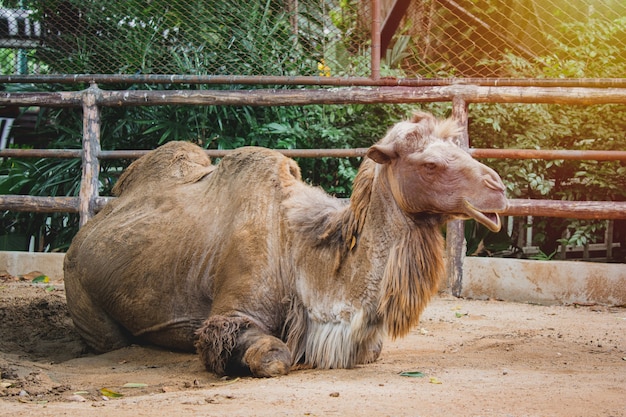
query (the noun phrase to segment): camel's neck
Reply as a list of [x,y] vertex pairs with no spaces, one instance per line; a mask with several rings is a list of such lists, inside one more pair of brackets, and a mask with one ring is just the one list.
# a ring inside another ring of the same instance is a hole
[[357,247],[353,248],[353,259],[361,259],[371,263],[371,274],[368,279],[379,280],[380,291],[377,300],[377,313],[383,320],[389,334],[393,337],[403,336],[418,322],[420,314],[432,295],[437,291],[439,283],[445,272],[443,257],[443,238],[441,232],[442,216],[424,213],[409,215],[401,210],[395,202],[388,184],[381,172],[377,172],[372,179],[368,208],[363,214],[366,218],[356,220],[362,224]]
[[418,322],[420,313],[435,290],[443,271],[442,249],[443,245],[438,218],[427,215],[408,216],[401,211],[393,199],[387,183],[379,181],[373,161],[365,161],[356,181],[350,205],[346,207],[312,189],[294,195],[287,205],[287,214],[292,230],[297,231],[288,251],[293,258],[294,276],[297,296],[292,299],[285,325],[285,336],[296,361],[301,359],[321,367],[348,367],[371,360],[377,356],[385,329],[393,337],[404,335]]

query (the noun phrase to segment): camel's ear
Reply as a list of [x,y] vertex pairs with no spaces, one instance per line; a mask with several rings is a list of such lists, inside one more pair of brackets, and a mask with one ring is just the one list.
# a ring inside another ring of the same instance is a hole
[[380,164],[387,164],[397,157],[397,153],[393,144],[389,144],[381,145],[383,144],[378,144],[370,147],[367,152],[367,157],[371,159]]
[[427,119],[432,121],[436,120],[434,116],[432,114],[425,112],[418,111],[414,112],[410,121],[413,123],[418,123],[423,120]]

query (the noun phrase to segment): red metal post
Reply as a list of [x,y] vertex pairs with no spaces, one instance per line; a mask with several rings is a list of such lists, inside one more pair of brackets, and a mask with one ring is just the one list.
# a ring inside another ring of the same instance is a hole
[[381,46],[381,9],[379,0],[372,0],[371,3],[372,24],[371,33],[371,78],[374,80],[380,79],[380,68]]

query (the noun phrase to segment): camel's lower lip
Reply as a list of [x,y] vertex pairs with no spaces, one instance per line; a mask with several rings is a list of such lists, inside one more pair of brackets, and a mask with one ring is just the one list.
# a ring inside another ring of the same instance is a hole
[[485,226],[490,230],[494,232],[498,232],[501,228],[501,222],[500,217],[497,211],[491,210],[485,210],[485,211],[475,208],[470,202],[466,200],[465,202],[466,214],[477,221]]

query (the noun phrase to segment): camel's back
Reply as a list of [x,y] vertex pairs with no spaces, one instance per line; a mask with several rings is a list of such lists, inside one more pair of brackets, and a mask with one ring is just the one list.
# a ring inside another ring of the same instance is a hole
[[[136,162],[120,188],[119,197],[108,205],[79,231],[66,255],[65,278],[69,312],[89,311],[80,304],[94,303],[134,335],[141,335],[174,325],[197,327],[207,316],[212,306],[216,282],[232,262],[237,262],[239,257],[254,259],[254,251],[263,250],[264,235],[275,232],[279,225],[279,206],[289,182],[299,181],[299,169],[293,161],[276,152],[258,148],[243,148],[224,158],[214,171],[201,162],[198,169],[178,169],[191,166],[185,158],[175,161],[161,161],[162,169],[146,160],[153,159],[159,148]],[[176,145],[168,145],[168,154],[180,154]],[[153,182],[154,175],[162,175],[159,181]],[[80,317],[85,326],[89,318]],[[142,181],[151,183],[142,187]]]

